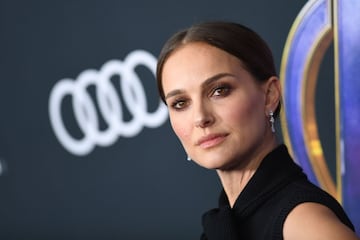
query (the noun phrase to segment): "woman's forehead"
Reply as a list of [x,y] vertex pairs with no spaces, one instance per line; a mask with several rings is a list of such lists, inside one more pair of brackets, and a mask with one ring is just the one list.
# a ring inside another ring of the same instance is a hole
[[198,72],[202,70],[209,72],[210,75],[212,71],[224,70],[226,71],[232,68],[244,68],[241,60],[219,48],[213,46],[206,43],[200,42],[191,42],[183,45],[174,51],[168,58],[164,64],[162,76],[163,78],[170,73],[179,74],[175,72],[184,73],[183,71],[191,71]]

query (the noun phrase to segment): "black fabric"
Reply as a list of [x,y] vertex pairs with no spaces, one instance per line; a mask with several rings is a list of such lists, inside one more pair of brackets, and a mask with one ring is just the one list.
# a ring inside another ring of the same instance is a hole
[[285,145],[280,145],[265,157],[254,175],[250,180],[238,197],[232,209],[231,209],[225,192],[222,190],[219,200],[219,207],[206,212],[203,216],[202,221],[204,233],[201,236],[201,240],[233,240],[237,239],[248,240],[261,240],[266,239],[283,240],[282,231],[284,222],[290,211],[298,205],[305,202],[315,202],[326,206],[332,210],[344,224],[354,230],[354,227],[340,205],[333,197],[310,182],[302,170],[291,158]]

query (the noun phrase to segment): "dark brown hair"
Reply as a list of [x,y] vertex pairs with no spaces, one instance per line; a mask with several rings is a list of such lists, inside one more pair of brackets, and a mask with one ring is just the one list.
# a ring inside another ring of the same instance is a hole
[[[245,69],[251,74],[260,82],[264,82],[273,76],[277,76],[276,70],[271,50],[263,39],[259,35],[249,28],[237,23],[227,22],[206,22],[194,25],[187,29],[175,33],[164,45],[159,55],[157,67],[157,84],[160,96],[165,103],[162,81],[162,73],[163,67],[169,56],[182,45],[192,42],[203,42],[220,49],[238,58],[243,64]],[[280,107],[280,102],[274,113],[275,116],[279,115]]]

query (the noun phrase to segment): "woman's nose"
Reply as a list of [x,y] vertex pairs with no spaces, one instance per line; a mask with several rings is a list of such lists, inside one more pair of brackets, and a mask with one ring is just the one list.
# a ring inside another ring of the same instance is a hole
[[214,123],[215,119],[212,113],[211,108],[207,107],[203,105],[199,105],[201,106],[198,106],[195,114],[195,118],[194,123],[195,121],[195,126],[199,128],[203,128],[208,127]]

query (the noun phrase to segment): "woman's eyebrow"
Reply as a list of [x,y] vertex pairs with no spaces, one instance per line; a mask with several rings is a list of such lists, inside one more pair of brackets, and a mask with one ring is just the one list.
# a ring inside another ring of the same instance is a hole
[[165,97],[165,100],[169,98],[180,94],[184,92],[183,90],[177,89],[175,90],[173,90],[168,93]]
[[228,73],[220,73],[218,74],[217,74],[205,80],[201,85],[202,89],[203,88],[207,85],[211,85],[210,84],[219,80],[222,78],[227,77],[236,77],[235,75]]
[[[217,81],[224,77],[235,77],[235,75],[228,73],[219,73],[207,79],[201,84],[201,88],[205,88],[206,86],[211,84],[212,83]],[[176,89],[171,91],[165,96],[165,100],[171,97],[184,93],[184,91],[180,89]]]

